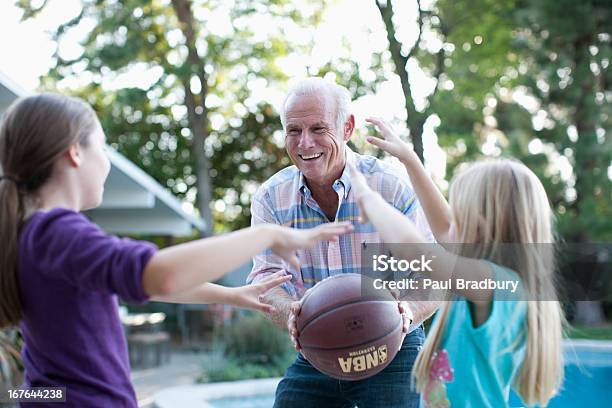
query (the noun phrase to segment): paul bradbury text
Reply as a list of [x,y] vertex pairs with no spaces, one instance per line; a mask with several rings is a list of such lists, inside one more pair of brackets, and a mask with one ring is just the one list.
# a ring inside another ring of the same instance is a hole
[[517,291],[519,282],[514,280],[497,280],[491,279],[475,280],[471,280],[456,278],[444,280],[437,280],[426,278],[407,278],[396,280],[386,280],[378,278],[372,281],[373,288],[378,290],[382,289],[395,290],[489,290],[496,290],[507,291],[513,294]]

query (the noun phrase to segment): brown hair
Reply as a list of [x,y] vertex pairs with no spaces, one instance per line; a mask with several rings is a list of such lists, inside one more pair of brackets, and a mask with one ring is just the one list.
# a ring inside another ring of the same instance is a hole
[[10,106],[4,115],[0,124],[0,164],[2,171],[0,178],[0,254],[0,329],[17,324],[21,318],[22,310],[19,292],[17,273],[19,232],[29,212],[36,208],[35,193],[51,176],[54,163],[72,145],[79,143],[84,146],[88,145],[90,135],[95,128],[97,121],[95,113],[91,107],[82,100],[51,93],[45,93],[19,99]]

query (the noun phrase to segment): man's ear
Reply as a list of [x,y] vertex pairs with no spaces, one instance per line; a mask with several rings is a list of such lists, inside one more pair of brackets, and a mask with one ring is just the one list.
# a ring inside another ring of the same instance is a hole
[[351,114],[347,120],[344,125],[343,133],[345,142],[349,140],[354,130],[355,124],[355,119],[353,114]]
[[77,143],[70,146],[67,152],[66,151],[66,156],[70,165],[74,167],[78,167],[81,165],[82,161],[81,148],[80,144]]

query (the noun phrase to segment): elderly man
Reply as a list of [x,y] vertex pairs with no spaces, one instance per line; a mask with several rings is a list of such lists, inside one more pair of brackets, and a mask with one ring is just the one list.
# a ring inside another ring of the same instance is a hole
[[[357,205],[352,194],[349,170],[345,166],[348,154],[372,186],[378,190],[386,200],[422,227],[424,235],[431,236],[429,229],[417,216],[419,205],[411,188],[392,167],[370,156],[362,156],[351,151],[346,145],[354,130],[355,120],[350,111],[350,94],[345,88],[318,78],[309,78],[299,83],[290,90],[284,102],[281,117],[288,154],[295,165],[282,170],[265,182],[256,193],[251,207],[252,224],[273,223],[300,228],[309,228],[328,222],[352,221],[356,227],[352,233],[341,236],[338,242],[328,241],[319,243],[311,249],[298,252],[300,271],[295,270],[269,251],[260,254],[254,258],[254,267],[247,281],[253,282],[282,269],[294,278],[282,288],[272,289],[266,298],[277,310],[268,317],[280,326],[286,327],[292,303],[303,295],[304,291],[329,276],[360,271],[362,245],[380,243],[381,239],[371,224],[360,224]],[[377,375],[361,381],[341,381],[321,374],[300,353],[278,386],[274,406],[278,408],[291,407],[361,407],[366,408],[419,407],[419,396],[411,390],[410,377],[412,366],[425,338],[421,323],[434,312],[437,304],[430,302],[408,302],[413,318],[412,330],[405,338],[402,348],[390,365]]]

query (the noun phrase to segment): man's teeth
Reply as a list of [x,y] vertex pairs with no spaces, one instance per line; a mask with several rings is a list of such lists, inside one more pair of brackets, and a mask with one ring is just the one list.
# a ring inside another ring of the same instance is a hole
[[300,155],[302,159],[307,160],[314,159],[319,157],[322,156],[323,153],[314,153],[316,154],[308,155]]

